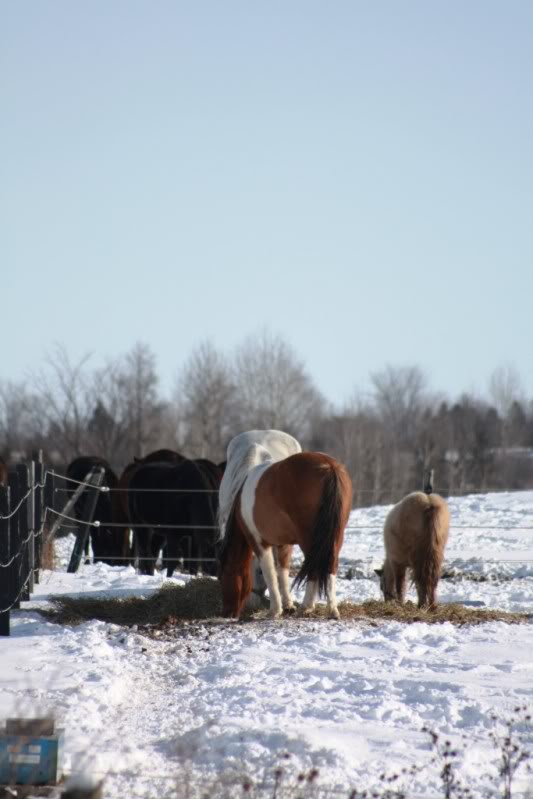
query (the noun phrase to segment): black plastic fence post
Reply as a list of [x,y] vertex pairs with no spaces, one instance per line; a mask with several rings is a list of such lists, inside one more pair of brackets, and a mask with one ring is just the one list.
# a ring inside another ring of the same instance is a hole
[[12,572],[11,568],[7,565],[10,559],[10,519],[8,518],[9,510],[9,499],[10,491],[8,486],[0,486],[0,636],[9,636],[10,632],[10,611],[6,609],[10,606],[12,599],[12,582],[11,578]]
[[35,546],[35,566],[34,577],[35,583],[39,583],[39,571],[42,565],[42,557],[44,529],[44,516],[43,501],[44,491],[42,487],[44,476],[43,454],[41,449],[33,453],[34,495],[35,536],[34,534]]
[[49,528],[52,524],[52,514],[46,515],[46,510],[53,511],[56,509],[55,503],[56,501],[56,479],[54,471],[50,471],[47,475],[44,490],[44,512],[46,527]]
[[20,508],[17,512],[13,512],[18,506],[21,500],[20,481],[18,472],[16,467],[12,467],[9,471],[8,476],[8,482],[10,490],[10,530],[9,538],[10,542],[10,557],[14,558],[10,568],[11,574],[11,583],[13,592],[12,596],[13,608],[17,610],[20,606],[20,601],[21,597],[20,590],[23,583],[23,572],[21,544],[22,538],[20,529],[21,517]]
[[86,482],[90,485],[84,489],[87,492],[86,501],[83,505],[82,519],[81,519],[67,572],[72,573],[77,572],[83,554],[88,537],[99,493],[99,489],[103,482],[105,471],[102,467],[97,467],[92,470]]
[[33,580],[34,558],[33,492],[30,488],[30,470],[26,464],[18,464],[16,468],[19,478],[21,498],[26,497],[18,512],[19,522],[19,532],[22,549],[22,583],[23,587],[20,599],[23,601],[28,601],[34,589]]

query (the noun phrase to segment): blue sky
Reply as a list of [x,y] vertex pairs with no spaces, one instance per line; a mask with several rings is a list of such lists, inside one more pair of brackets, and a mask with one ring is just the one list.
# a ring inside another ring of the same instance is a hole
[[0,2],[0,94],[1,108],[0,255],[5,332],[0,379],[17,380],[40,365],[58,341],[76,358],[92,350],[95,362],[126,352],[140,339],[154,350],[165,389],[196,344],[208,337],[227,352],[266,326],[290,342],[327,398],[340,404],[386,364],[422,366],[434,388],[455,396],[463,390],[485,391],[491,371],[502,364],[513,363],[533,396],[533,6],[531,2],[302,0],[182,2],[121,0]]

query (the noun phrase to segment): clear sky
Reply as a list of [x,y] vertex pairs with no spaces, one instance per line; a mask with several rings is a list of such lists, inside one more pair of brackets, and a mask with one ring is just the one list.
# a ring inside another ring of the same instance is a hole
[[327,398],[340,403],[384,365],[421,365],[434,388],[455,396],[463,390],[484,390],[495,366],[513,363],[533,397],[533,3],[529,0],[319,0],[189,0],[0,1],[0,249],[3,338],[0,379],[18,380],[37,367],[56,342],[63,342],[73,359],[93,350],[96,361],[126,352],[140,339],[155,351],[164,387],[169,385],[197,342],[208,337],[226,351],[266,326],[290,342]]

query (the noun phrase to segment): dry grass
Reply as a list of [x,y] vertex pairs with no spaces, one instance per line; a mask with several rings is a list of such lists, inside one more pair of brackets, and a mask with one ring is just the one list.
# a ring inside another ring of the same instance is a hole
[[[419,609],[413,602],[407,602],[403,605],[393,602],[386,602],[379,600],[369,600],[359,604],[348,602],[340,602],[339,609],[341,620],[369,619],[376,620],[391,620],[406,623],[422,622],[429,623],[441,623],[448,622],[458,626],[467,625],[475,625],[495,621],[502,621],[508,623],[523,623],[529,621],[529,615],[525,613],[513,613],[492,609],[471,608],[458,603],[440,604],[431,609]],[[326,618],[326,607],[321,605],[311,614],[310,618]]]
[[210,619],[221,615],[222,607],[220,588],[217,580],[206,578],[191,579],[184,587],[169,583],[162,586],[158,592],[147,598],[136,597],[118,598],[95,598],[60,596],[51,597],[52,609],[43,611],[49,619],[63,624],[76,624],[92,619],[96,619],[125,626],[142,625],[156,625],[173,620],[177,621]]
[[[222,608],[220,588],[218,581],[210,578],[196,578],[184,585],[166,584],[155,594],[147,598],[132,597],[126,598],[94,598],[59,596],[52,598],[52,609],[43,611],[51,620],[64,624],[76,624],[93,618],[123,626],[144,625],[160,625],[185,621],[204,621],[220,617]],[[372,600],[359,604],[344,602],[339,604],[341,621],[368,620],[392,620],[404,623],[424,622],[429,623],[451,623],[455,625],[475,625],[493,621],[500,621],[508,623],[523,623],[529,620],[528,614],[466,607],[460,604],[442,604],[433,609],[419,609],[411,602],[401,605]],[[318,620],[327,618],[326,606],[320,604],[314,612],[304,618]],[[249,612],[244,618],[260,621],[269,616],[266,611]]]
[[53,537],[49,535],[49,530],[45,527],[43,531],[43,539],[41,557],[41,568],[48,570],[54,570],[56,566],[55,547],[55,541]]

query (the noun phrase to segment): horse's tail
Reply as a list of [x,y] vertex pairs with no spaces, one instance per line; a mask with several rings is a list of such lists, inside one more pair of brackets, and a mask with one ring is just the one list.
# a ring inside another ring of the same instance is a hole
[[414,581],[419,591],[419,604],[434,605],[436,600],[436,589],[440,576],[448,534],[448,513],[445,501],[437,495],[431,494],[428,498],[429,502],[422,512],[423,535],[420,544],[416,549],[414,561],[413,573]]
[[307,580],[317,581],[319,595],[328,595],[328,576],[336,573],[339,551],[343,541],[345,521],[344,505],[345,501],[345,495],[343,491],[345,475],[344,467],[340,463],[333,462],[328,467],[327,473],[324,477],[320,502],[311,534],[311,546],[305,556],[304,561],[294,581],[294,586],[297,587]]

